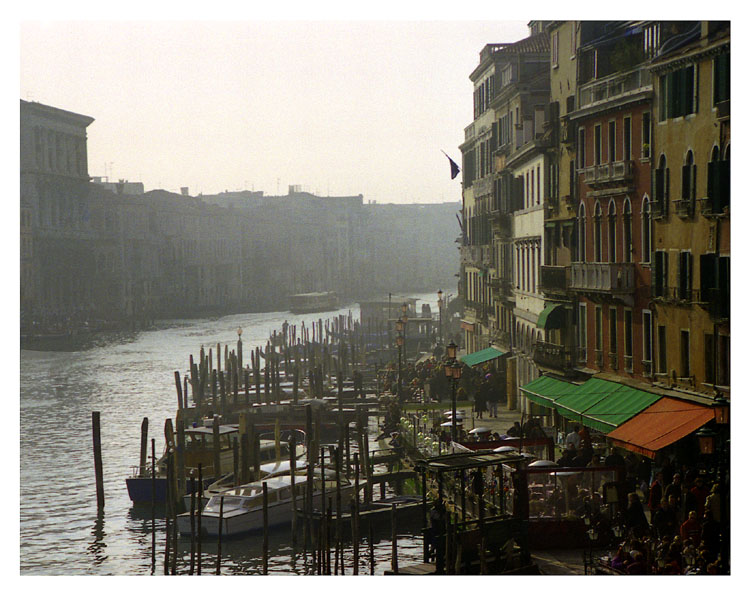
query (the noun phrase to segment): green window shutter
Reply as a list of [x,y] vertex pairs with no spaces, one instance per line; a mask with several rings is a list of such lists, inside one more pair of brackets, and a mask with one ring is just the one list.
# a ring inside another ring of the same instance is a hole
[[718,264],[716,254],[700,254],[700,276],[701,302],[712,302],[712,290],[716,289],[717,283],[716,274]]
[[663,295],[663,284],[662,284],[664,268],[664,251],[656,251],[654,254],[654,273],[652,283],[652,296],[659,296]]
[[683,165],[682,168],[682,180],[681,199],[689,199],[690,177],[691,169],[689,165]]
[[729,207],[730,203],[730,160],[719,161],[717,165],[716,185],[718,200],[719,211],[723,211],[724,207]]

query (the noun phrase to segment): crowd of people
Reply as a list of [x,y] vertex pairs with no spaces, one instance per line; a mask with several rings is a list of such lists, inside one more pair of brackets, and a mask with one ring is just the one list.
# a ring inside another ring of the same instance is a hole
[[621,544],[609,563],[612,568],[624,573],[633,574],[653,573],[662,574],[706,574],[719,573],[721,568],[720,550],[722,537],[721,500],[718,483],[709,488],[705,479],[697,473],[696,468],[687,468],[672,475],[671,482],[666,483],[663,471],[656,473],[645,498],[645,506],[636,492],[629,493],[627,507],[624,512],[623,521],[629,538]]

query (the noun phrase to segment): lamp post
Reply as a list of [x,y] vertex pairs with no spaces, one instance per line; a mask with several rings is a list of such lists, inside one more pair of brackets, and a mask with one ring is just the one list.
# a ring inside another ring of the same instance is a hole
[[397,320],[395,325],[397,334],[396,341],[398,352],[398,377],[397,394],[399,401],[401,401],[402,393],[401,386],[402,388],[402,349],[404,342],[404,338],[402,334],[404,326],[401,320]]
[[451,442],[457,441],[457,423],[456,400],[456,386],[457,382],[461,377],[461,366],[456,357],[457,346],[452,341],[446,348],[448,358],[444,365],[446,377],[451,380],[452,393],[451,402]]
[[714,421],[718,429],[718,433],[707,427],[701,428],[696,434],[698,441],[700,454],[712,457],[716,456],[716,462],[718,475],[720,514],[720,573],[729,574],[729,559],[730,527],[726,502],[725,471],[729,453],[726,449],[728,441],[724,434],[729,424],[729,401],[718,393],[713,406],[714,414]]
[[402,307],[402,312],[401,321],[403,325],[404,350],[404,360],[406,361],[408,353],[407,345],[406,340],[406,325],[408,321],[408,308],[409,308],[407,303],[403,303],[401,309]]
[[443,341],[442,332],[442,314],[443,302],[442,297],[443,293],[442,290],[438,290],[437,294],[438,298],[437,302],[439,311],[439,344],[442,345],[442,339]]

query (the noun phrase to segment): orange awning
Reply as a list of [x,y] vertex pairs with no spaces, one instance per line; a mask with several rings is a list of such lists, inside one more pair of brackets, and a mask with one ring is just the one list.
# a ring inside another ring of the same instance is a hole
[[659,450],[681,439],[710,421],[714,416],[713,409],[702,405],[668,397],[663,397],[656,402],[608,434],[608,438],[612,439],[615,446],[621,447],[646,456],[653,459]]

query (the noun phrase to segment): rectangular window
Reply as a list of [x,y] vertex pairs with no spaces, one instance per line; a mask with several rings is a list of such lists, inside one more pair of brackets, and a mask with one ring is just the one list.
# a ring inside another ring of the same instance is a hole
[[690,377],[691,373],[690,368],[690,334],[689,330],[680,330],[680,350],[681,358],[680,377],[685,378]]
[[551,50],[551,59],[552,67],[554,68],[558,66],[558,32],[556,31],[551,34],[550,42]]
[[541,186],[540,167],[541,166],[537,165],[536,172],[536,187],[537,191],[536,202],[537,205],[541,204],[542,192]]
[[602,157],[601,130],[601,125],[596,125],[594,129],[594,165],[600,165]]
[[704,373],[705,377],[705,383],[712,384],[716,384],[715,353],[714,338],[713,334],[706,333],[704,336],[704,355],[705,369]]
[[730,386],[730,336],[726,335],[718,335],[718,371],[717,384],[723,386]]
[[726,52],[714,58],[713,65],[713,82],[714,94],[713,101],[714,105],[723,101],[730,100],[730,53]]
[[609,312],[609,350],[610,354],[617,355],[617,311],[616,307],[610,307]]
[[576,21],[570,21],[570,34],[571,32],[570,38],[571,54],[570,56],[572,60],[575,56],[577,49]]
[[651,154],[650,150],[651,136],[651,117],[650,112],[645,112],[642,117],[642,150],[641,154],[643,158],[650,158]]
[[666,329],[666,325],[659,325],[657,328],[657,343],[658,355],[657,370],[661,373],[667,373],[667,350]]
[[666,296],[668,289],[667,283],[668,277],[668,253],[662,250],[654,251],[654,266],[652,278],[652,296]]
[[652,360],[653,337],[652,318],[652,313],[647,310],[642,311],[643,331],[643,355],[644,375],[651,376],[652,372],[651,368]]
[[608,124],[608,161],[611,162],[615,161],[616,159],[615,149],[616,131],[615,121],[610,121]]
[[678,297],[681,300],[691,300],[692,278],[692,254],[688,251],[681,251],[679,255],[679,274]]
[[660,77],[659,81],[660,101],[660,120],[667,118],[675,118],[698,112],[698,89],[695,65],[691,65],[666,74]]
[[628,161],[632,159],[632,122],[630,117],[625,117],[623,120],[623,161]]
[[586,362],[587,358],[587,308],[585,303],[580,303],[578,309],[578,335],[579,357],[579,361]]
[[633,370],[633,311],[628,308],[624,310],[625,320],[624,330],[625,336],[625,368],[629,370]]
[[577,154],[578,158],[578,163],[577,165],[578,169],[583,169],[586,165],[585,142],[586,144],[586,133],[585,128],[582,127],[579,129],[578,148]]

